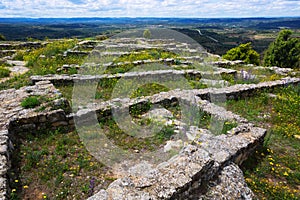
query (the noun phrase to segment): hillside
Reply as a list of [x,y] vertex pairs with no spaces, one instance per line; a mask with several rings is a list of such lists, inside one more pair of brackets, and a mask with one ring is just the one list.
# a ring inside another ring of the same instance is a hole
[[[300,76],[299,69],[280,68],[273,66],[265,67],[245,64],[241,61],[228,61],[211,52],[223,52],[241,42],[252,39],[255,48],[261,53],[276,33],[255,31],[244,28],[216,28],[219,24],[230,23],[246,24],[250,21],[257,21],[258,26],[267,19],[254,19],[193,20],[187,25],[185,19],[168,19],[166,23],[176,30],[151,29],[151,38],[143,38],[144,29],[117,34],[131,19],[123,19],[119,25],[98,29],[84,19],[76,19],[83,25],[67,24],[64,18],[57,21],[65,25],[59,25],[45,19],[31,20],[19,19],[23,25],[14,20],[15,34],[11,39],[21,37],[20,27],[35,33],[22,32],[22,37],[61,37],[55,33],[65,34],[72,29],[66,39],[23,41],[5,41],[0,43],[1,68],[0,91],[0,144],[1,156],[0,199],[108,199],[108,195],[116,199],[126,198],[177,199],[238,199],[243,197],[249,199],[300,199],[299,177],[300,143],[299,112]],[[214,24],[213,30],[199,26],[200,22]],[[114,19],[99,19],[99,23],[115,23]],[[108,39],[95,37],[106,32],[111,32]],[[151,18],[133,24],[140,27]],[[178,24],[184,24],[191,27],[177,28]]]

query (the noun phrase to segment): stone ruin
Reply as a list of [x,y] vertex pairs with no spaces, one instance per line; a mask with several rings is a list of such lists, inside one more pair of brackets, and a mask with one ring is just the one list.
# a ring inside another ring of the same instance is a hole
[[[33,85],[24,87],[17,90],[13,89],[0,91],[0,112],[0,199],[7,199],[10,192],[8,171],[12,162],[11,155],[14,151],[15,138],[17,134],[42,130],[64,127],[70,130],[75,129],[74,119],[86,120],[88,122],[92,112],[96,113],[98,119],[110,118],[114,108],[121,104],[123,108],[128,109],[133,106],[138,105],[142,106],[149,102],[154,105],[175,106],[181,100],[195,105],[201,110],[221,120],[235,121],[238,125],[225,134],[217,135],[208,130],[193,126],[189,126],[185,133],[193,136],[191,141],[183,147],[179,153],[167,161],[156,165],[145,162],[138,163],[126,170],[119,168],[118,177],[106,190],[101,190],[88,200],[129,199],[145,200],[166,199],[253,199],[255,195],[247,186],[243,177],[243,173],[239,167],[263,142],[267,131],[252,124],[245,119],[213,103],[210,98],[224,95],[226,99],[237,99],[249,97],[260,91],[266,90],[271,91],[277,88],[300,83],[300,78],[285,78],[281,80],[244,85],[240,84],[219,88],[214,88],[187,90],[172,90],[168,92],[163,92],[150,96],[133,99],[111,99],[100,104],[87,106],[73,113],[69,112],[71,107],[54,86],[72,84],[75,80],[98,81],[107,78],[158,76],[169,74],[189,75],[205,77],[205,73],[194,70],[170,70],[168,71],[157,71],[96,76],[86,75],[65,75],[35,76],[31,77]],[[44,105],[47,108],[42,111],[38,109],[25,109],[20,106],[21,101],[31,95],[44,96],[51,100]],[[233,70],[229,70],[216,67],[214,73],[237,73]],[[121,43],[125,46],[131,41],[124,39]],[[169,141],[166,143],[172,146],[176,145],[176,141]],[[92,42],[80,44],[89,46],[96,45]],[[169,48],[176,48],[178,44],[170,44]],[[177,129],[182,129],[182,123],[177,123]],[[156,114],[160,114],[163,110],[158,110]],[[150,42],[156,45],[155,39]],[[180,46],[185,47],[185,43]]]

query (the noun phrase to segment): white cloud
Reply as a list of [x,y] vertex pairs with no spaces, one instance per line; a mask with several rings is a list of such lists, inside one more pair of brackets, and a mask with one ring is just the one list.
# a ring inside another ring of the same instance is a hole
[[269,16],[299,16],[300,10],[300,0],[235,0],[231,1],[225,0],[183,0],[181,1],[173,0],[104,0],[27,0],[2,0],[0,3],[0,17],[127,17],[185,17],[246,17]]

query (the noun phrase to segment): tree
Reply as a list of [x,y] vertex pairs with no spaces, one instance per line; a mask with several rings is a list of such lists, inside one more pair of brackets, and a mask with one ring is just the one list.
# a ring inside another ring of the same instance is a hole
[[259,57],[260,57],[258,53],[253,49],[252,50],[251,42],[248,43],[239,45],[238,47],[233,48],[226,52],[226,54],[222,57],[228,60],[242,60],[247,63],[250,64],[254,64],[258,65],[260,60]]
[[0,35],[0,41],[2,41],[6,40],[5,36],[1,34]]
[[150,39],[151,37],[151,33],[149,29],[146,29],[143,34],[143,37],[147,39]]
[[285,29],[285,30],[280,31],[277,37],[274,42],[271,43],[265,53],[264,60],[264,65],[267,66],[275,66],[282,67],[299,68],[300,66],[300,42],[299,38],[295,38],[291,37],[293,32],[290,30]]

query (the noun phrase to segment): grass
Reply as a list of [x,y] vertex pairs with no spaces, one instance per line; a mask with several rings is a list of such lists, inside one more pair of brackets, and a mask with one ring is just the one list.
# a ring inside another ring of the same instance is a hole
[[[175,82],[170,80],[166,80],[162,81],[162,84],[156,83],[146,83],[136,88],[136,85],[134,79],[130,79],[126,81],[117,87],[116,86],[119,80],[118,78],[104,79],[98,82],[97,88],[95,92],[95,97],[90,98],[100,99],[106,101],[112,98],[112,94],[114,90],[121,95],[128,95],[121,92],[132,92],[127,97],[134,98],[145,96],[150,96],[162,92],[166,92],[172,89],[179,88],[185,88],[189,87],[195,89],[200,89],[207,88],[207,85],[188,77],[187,79],[182,78]],[[60,90],[64,97],[71,101],[72,97],[73,89],[74,86],[70,85],[61,85],[56,87]],[[173,87],[168,89],[168,86]],[[81,87],[77,85],[76,87]],[[84,88],[84,84],[82,87]],[[75,88],[78,89],[80,88]]]
[[249,159],[243,166],[247,183],[257,196],[258,199],[300,199],[300,166],[299,162],[300,158],[300,142],[297,138],[300,134],[300,112],[299,108],[300,100],[300,86],[298,86],[283,88],[274,92],[278,96],[275,98],[271,98],[265,93],[258,94],[257,96],[247,99],[236,101],[227,101],[228,109],[229,109],[245,117],[256,124],[264,126],[269,129],[268,134],[263,147],[256,152],[254,156]]
[[30,108],[34,108],[40,105],[41,104],[40,100],[38,96],[30,96],[26,98],[21,102],[21,105],[22,107],[27,109]]
[[22,75],[13,76],[12,78],[4,82],[0,83],[0,90],[4,90],[12,88],[18,89],[24,86],[30,85],[30,72],[28,72]]
[[108,121],[104,121],[100,122],[100,126],[104,129],[104,132],[108,138],[121,148],[127,150],[131,151],[135,150],[144,151],[153,151],[155,150],[162,145],[168,140],[169,140],[174,133],[174,128],[171,126],[163,126],[161,130],[156,133],[152,136],[143,139],[141,138],[131,136],[127,134],[122,130],[117,125],[114,120],[106,120]]
[[276,74],[270,69],[268,67],[256,69],[250,66],[240,65],[236,65],[234,66],[230,66],[230,68],[236,70],[240,71],[242,70],[246,71],[249,75],[253,76],[253,78],[246,79],[241,77],[240,75],[236,77],[235,77],[232,75],[222,74],[222,78],[232,84],[256,84],[260,82],[274,81],[283,78],[284,76]]
[[11,76],[10,75],[10,70],[7,68],[3,66],[0,66],[0,78],[3,78]]
[[162,85],[155,83],[148,83],[150,84],[146,84],[141,87],[140,87],[136,90],[134,92],[131,96],[131,98],[134,98],[144,96],[151,96],[160,92],[166,92],[170,90],[166,87]]
[[73,86],[71,85],[59,85],[61,86],[56,86],[56,87],[62,94],[64,98],[66,98],[71,104],[73,90]]
[[55,74],[57,73],[57,69],[63,65],[64,64],[82,64],[84,60],[84,57],[76,56],[66,56],[68,57],[63,56],[63,53],[67,50],[72,48],[76,45],[77,41],[78,40],[60,40],[48,44],[44,47],[34,50],[25,55],[23,55],[23,59],[28,62],[26,66],[29,67],[32,72],[32,74],[37,75]]
[[18,136],[18,145],[16,145],[16,150],[13,156],[14,163],[10,172],[11,181],[10,185],[12,190],[10,197],[12,199],[60,199],[85,199],[92,195],[96,186],[100,185],[104,189],[114,178],[106,175],[106,168],[94,158],[87,151],[76,132],[71,132],[65,133],[61,130],[55,131],[48,131],[35,135],[30,133]]
[[134,52],[130,53],[132,54],[122,56],[118,58],[114,61],[115,63],[122,62],[132,62],[140,60],[149,60],[147,59],[153,60],[171,58],[176,58],[177,56],[175,53],[166,51],[162,49],[151,49],[149,50],[145,50]]
[[[13,88],[17,89],[26,85],[30,85],[30,76],[35,75],[58,74],[57,69],[65,64],[82,64],[85,58],[85,57],[74,56],[70,56],[64,57],[62,54],[67,50],[73,48],[76,44],[78,40],[69,40],[63,39],[65,40],[59,40],[48,44],[44,47],[37,49],[29,51],[31,52],[19,51],[14,59],[27,61],[27,65],[25,66],[29,68],[29,70],[26,74],[20,75],[15,76],[8,80],[0,84],[0,90],[3,90]],[[78,72],[74,68],[66,73],[73,74]],[[6,76],[8,72],[4,68],[3,74]],[[0,78],[1,76],[1,67],[0,69]],[[67,72],[60,72],[63,73]]]
[[[151,49],[149,50],[144,50],[131,52],[129,55],[124,55],[117,58],[112,62],[115,63],[115,64],[125,62],[130,62],[130,64],[125,64],[115,67],[108,67],[105,72],[106,73],[108,74],[123,73],[127,72],[134,68],[136,66],[135,65],[131,63],[135,61],[146,60],[154,60],[170,58],[177,58],[178,56],[174,53],[162,50],[163,49]],[[178,61],[178,64],[180,64],[180,61]]]

